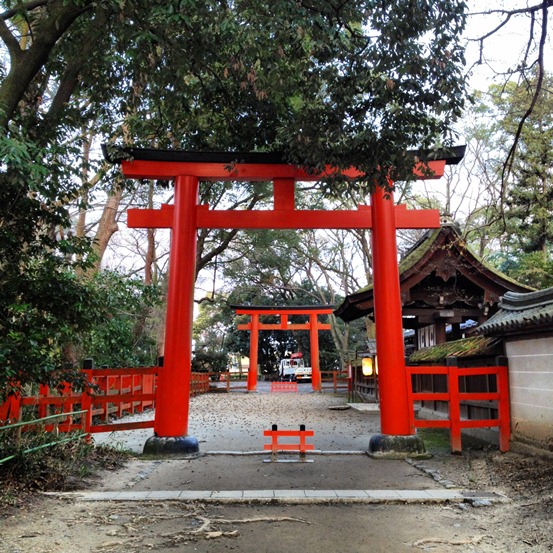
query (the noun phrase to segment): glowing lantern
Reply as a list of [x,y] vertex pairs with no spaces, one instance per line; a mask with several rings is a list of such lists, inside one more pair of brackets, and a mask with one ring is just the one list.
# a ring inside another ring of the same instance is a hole
[[372,376],[374,371],[373,364],[373,359],[370,357],[366,357],[362,359],[362,372],[364,376]]

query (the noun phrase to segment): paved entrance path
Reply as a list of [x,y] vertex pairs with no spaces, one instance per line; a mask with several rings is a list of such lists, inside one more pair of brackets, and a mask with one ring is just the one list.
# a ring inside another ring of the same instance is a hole
[[[353,409],[332,411],[332,407],[348,407],[346,394],[322,393],[311,393],[311,383],[303,383],[298,386],[301,393],[248,393],[242,392],[207,394],[191,398],[190,409],[189,433],[200,441],[201,452],[225,451],[250,452],[263,450],[264,438],[262,433],[276,423],[280,429],[298,429],[302,423],[315,432],[312,442],[317,450],[328,451],[366,451],[371,435],[380,431],[379,414],[363,412]],[[152,435],[152,428],[127,432],[97,434],[93,437],[97,443],[108,443],[141,453],[146,439]],[[154,418],[150,412],[136,416],[137,420]],[[260,390],[269,389],[268,383],[259,383]]]
[[[399,460],[374,460],[365,454],[371,434],[379,431],[379,416],[377,411],[363,411],[349,408],[345,394],[309,394],[310,384],[302,384],[299,389],[307,393],[209,394],[191,399],[190,433],[200,439],[201,457],[194,459],[175,459],[167,460],[138,458],[92,492],[77,494],[84,500],[148,500],[161,499],[239,502],[243,501],[294,502],[387,502],[488,502],[500,497],[481,491],[460,489],[446,480],[432,477],[418,465]],[[280,455],[279,459],[287,462],[270,463],[270,453],[262,451],[264,443],[263,430],[270,429],[273,423],[281,429],[298,429],[301,423],[315,432],[312,441],[316,449],[315,454],[308,454],[308,462],[299,462],[298,454]],[[113,443],[139,451],[151,431],[140,430],[96,437],[98,442]]]

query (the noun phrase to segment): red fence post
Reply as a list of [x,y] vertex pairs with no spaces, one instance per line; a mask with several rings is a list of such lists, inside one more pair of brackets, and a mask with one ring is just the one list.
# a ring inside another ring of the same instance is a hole
[[[106,375],[102,377],[96,377],[98,382],[100,382],[99,378],[101,378],[103,383],[103,389],[105,396],[109,395],[112,388],[113,381],[116,381],[116,377],[111,377]],[[110,408],[110,404],[106,402],[103,406],[104,421],[107,423],[109,422]],[[116,409],[115,405],[113,409]]]
[[[146,374],[148,375],[144,375],[143,380],[142,388],[144,394],[150,394],[154,393],[154,381],[155,375],[151,374]],[[142,403],[142,410],[154,404],[151,400],[144,400]]]
[[38,397],[39,395],[38,408],[38,417],[43,418],[48,415],[48,411],[46,403],[40,399],[47,398],[49,395],[49,386],[46,384],[39,384],[39,390]]
[[[413,371],[411,367],[407,366],[406,367],[407,391],[409,410],[410,425],[415,429],[415,413],[413,393]],[[374,376],[376,377],[376,373]],[[376,385],[375,388],[376,391]]]
[[450,428],[450,439],[452,452],[461,452],[462,450],[461,430],[460,419],[460,404],[459,391],[458,368],[455,366],[448,366],[448,377],[449,408]]
[[496,378],[497,378],[497,386],[499,394],[498,409],[498,417],[500,422],[499,431],[499,445],[500,451],[505,452],[509,450],[510,446],[510,435],[511,431],[510,408],[509,387],[508,376],[508,367],[504,366],[499,366]]
[[0,404],[0,425],[7,421],[8,417],[9,410],[11,403],[11,396],[8,396],[7,400],[3,403]]
[[[92,396],[93,392],[91,387],[93,383],[92,371],[91,369],[87,369],[83,371],[86,375],[88,384],[83,390],[81,398],[81,409],[88,411],[82,415],[84,422],[83,427],[83,431],[90,437],[92,422]],[[105,407],[107,411],[107,403]]]
[[9,420],[14,420],[19,422],[21,417],[21,398],[20,394],[13,394],[8,396],[6,402],[0,405],[0,422],[5,422]]

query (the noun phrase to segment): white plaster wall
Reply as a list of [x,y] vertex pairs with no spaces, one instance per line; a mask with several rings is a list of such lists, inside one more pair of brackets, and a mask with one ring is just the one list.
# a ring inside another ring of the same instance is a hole
[[509,367],[510,396],[512,429],[514,438],[525,439],[538,442],[546,447],[553,447],[553,337],[506,341],[506,351]]

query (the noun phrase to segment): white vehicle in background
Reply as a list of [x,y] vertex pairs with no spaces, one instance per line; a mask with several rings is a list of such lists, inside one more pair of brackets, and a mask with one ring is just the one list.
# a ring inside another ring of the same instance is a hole
[[279,368],[279,381],[294,381],[298,382],[311,381],[312,375],[312,371],[311,367],[306,367],[301,353],[293,353],[289,358],[285,358],[280,361]]

